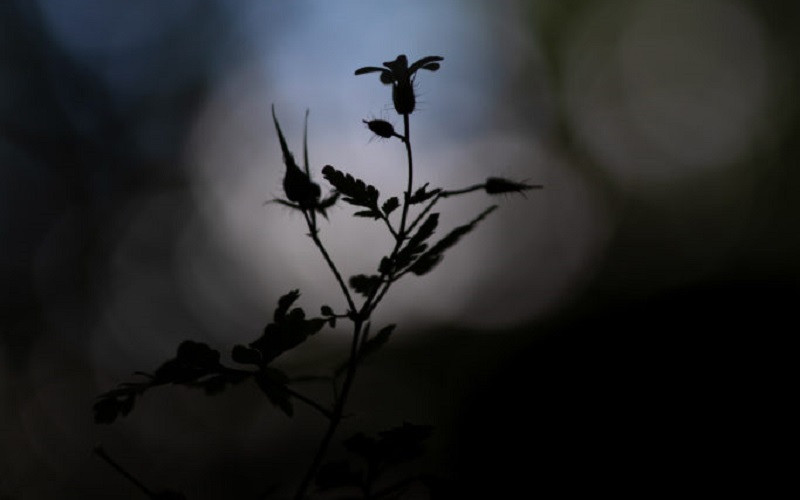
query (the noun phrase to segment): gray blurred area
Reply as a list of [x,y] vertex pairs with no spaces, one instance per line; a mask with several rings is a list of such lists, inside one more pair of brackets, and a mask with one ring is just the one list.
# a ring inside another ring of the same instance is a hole
[[[465,224],[492,202],[502,207],[452,250],[433,274],[396,285],[374,317],[376,325],[399,324],[391,342],[364,366],[354,388],[351,411],[335,443],[358,430],[372,433],[407,422],[436,426],[428,452],[416,466],[442,477],[452,498],[500,498],[600,492],[642,497],[654,492],[751,493],[762,497],[788,477],[788,465],[779,457],[788,444],[796,309],[800,295],[798,60],[800,7],[792,0],[609,0],[357,2],[9,0],[0,7],[0,499],[142,498],[132,485],[91,452],[97,444],[153,489],[178,489],[191,498],[256,498],[275,487],[275,499],[290,496],[324,430],[324,420],[302,407],[289,420],[246,383],[215,397],[177,387],[150,391],[130,415],[107,427],[91,422],[94,397],[170,358],[182,340],[204,341],[227,356],[234,344],[253,341],[271,318],[278,296],[299,287],[301,305],[312,315],[323,304],[344,308],[338,289],[296,213],[266,201],[281,196],[282,166],[269,109],[274,103],[291,148],[300,155],[304,112],[310,108],[309,143],[313,176],[328,162],[397,194],[406,180],[401,146],[371,139],[362,118],[394,118],[388,90],[372,75],[353,77],[356,68],[408,56],[443,55],[442,70],[418,76],[420,108],[412,117],[417,182],[459,189],[496,175],[545,185],[520,197],[459,199],[441,205],[443,227]],[[376,223],[353,218],[346,206],[335,208],[321,235],[346,275],[368,272],[392,244]],[[291,375],[328,374],[346,356],[347,330],[324,332],[278,362]],[[310,384],[301,390],[326,401],[329,390]]]

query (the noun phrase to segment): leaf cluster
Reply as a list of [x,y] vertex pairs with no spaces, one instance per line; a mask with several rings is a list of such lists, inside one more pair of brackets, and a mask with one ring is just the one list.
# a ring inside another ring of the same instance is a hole
[[[352,205],[366,208],[367,209],[354,213],[355,216],[378,219],[383,217],[378,205],[379,193],[375,187],[366,183],[360,179],[354,178],[351,174],[345,173],[336,169],[330,165],[326,165],[322,170],[322,175],[336,190],[343,198],[344,201]],[[392,208],[393,202],[387,200],[389,212],[397,207]]]
[[138,372],[137,375],[144,377],[143,381],[122,383],[116,388],[100,395],[94,405],[94,418],[96,423],[113,423],[117,418],[126,416],[131,412],[138,397],[151,388],[170,384],[203,389],[209,395],[220,393],[229,385],[237,384],[251,377],[270,401],[290,417],[293,413],[292,394],[288,388],[290,378],[279,369],[270,366],[271,362],[280,355],[304,342],[308,337],[320,331],[325,325],[333,322],[336,318],[307,318],[302,308],[292,306],[300,295],[298,290],[293,290],[280,298],[272,322],[265,327],[262,335],[248,346],[235,345],[231,356],[234,362],[243,365],[254,365],[255,371],[225,366],[220,361],[220,353],[204,343],[188,340],[181,343],[174,358],[167,360],[152,374]]

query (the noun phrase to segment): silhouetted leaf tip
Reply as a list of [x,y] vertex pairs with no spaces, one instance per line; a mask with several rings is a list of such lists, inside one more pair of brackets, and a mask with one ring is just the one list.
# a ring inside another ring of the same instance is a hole
[[528,190],[535,189],[542,189],[543,185],[535,185],[512,181],[507,179],[495,177],[489,177],[484,186],[486,193],[492,195],[498,194],[517,193],[521,194]]

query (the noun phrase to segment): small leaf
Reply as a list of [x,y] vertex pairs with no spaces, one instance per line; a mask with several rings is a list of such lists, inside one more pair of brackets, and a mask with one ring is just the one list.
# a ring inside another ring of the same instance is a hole
[[324,316],[334,316],[335,314],[330,306],[326,305],[322,305],[324,306],[321,306],[321,314]]
[[206,344],[188,340],[181,343],[178,348],[176,358],[179,362],[194,368],[202,370],[209,370],[219,365],[220,355],[218,351],[212,349]]
[[371,296],[378,288],[382,283],[381,277],[377,275],[368,275],[360,274],[351,277],[349,280],[349,285],[355,292],[367,297]]
[[473,230],[476,225],[498,207],[493,205],[480,214],[469,223],[455,228],[432,247],[420,256],[409,269],[413,273],[417,275],[423,275],[429,272],[442,260],[444,252],[456,244],[465,235]]
[[381,218],[381,213],[375,210],[367,210],[365,211],[360,211],[353,214],[353,215],[357,217],[361,217],[377,219]]
[[319,201],[316,207],[317,212],[327,219],[327,209],[331,207],[335,204],[339,197],[340,193],[334,192],[329,196]]
[[[356,363],[360,363],[368,356],[372,354],[387,343],[396,325],[392,324],[383,328],[373,337],[367,340],[360,349]],[[340,376],[346,371],[349,365],[349,360],[338,366],[333,375],[338,378]],[[369,324],[368,322],[364,332],[365,337],[368,337],[369,333]]]
[[278,322],[282,320],[291,305],[299,298],[300,294],[299,290],[295,289],[286,294],[279,298],[278,304],[278,308],[274,311],[274,321]]
[[387,255],[381,258],[378,270],[382,275],[390,275],[394,267],[393,261]]
[[285,373],[275,368],[267,367],[255,374],[255,380],[258,386],[267,397],[271,403],[279,408],[290,417],[293,415],[293,407],[290,398],[290,394],[286,386],[289,380]]
[[416,232],[409,240],[406,244],[397,254],[394,264],[393,272],[399,271],[410,265],[417,257],[427,249],[425,242],[434,232],[438,225],[439,215],[437,212],[429,215]]
[[422,187],[418,188],[415,192],[409,199],[409,204],[417,204],[422,203],[433,197],[441,192],[441,189],[438,188],[431,191],[425,191],[429,183],[425,183]]
[[382,206],[382,210],[386,216],[389,216],[393,211],[399,207],[399,201],[397,197],[390,197]]
[[484,185],[485,193],[492,195],[496,194],[515,193],[519,193],[524,195],[524,191],[534,189],[542,189],[543,185],[531,185],[521,182],[517,182],[502,178],[489,177]]
[[294,348],[306,340],[309,335],[313,335],[323,328],[328,320],[320,318],[305,319],[301,309],[294,309],[298,313],[290,314],[285,321],[269,324],[265,327],[264,332],[260,338],[250,344],[251,347],[261,352],[261,364],[267,364],[283,353]]
[[379,192],[374,186],[366,184],[365,182],[350,175],[337,170],[330,165],[326,165],[322,170],[322,174],[334,188],[344,196],[343,200],[353,205],[365,207],[377,212],[378,210],[378,204]]
[[362,359],[369,355],[373,354],[375,352],[381,347],[387,343],[396,325],[392,324],[381,329],[376,335],[365,342],[360,353],[360,359]]

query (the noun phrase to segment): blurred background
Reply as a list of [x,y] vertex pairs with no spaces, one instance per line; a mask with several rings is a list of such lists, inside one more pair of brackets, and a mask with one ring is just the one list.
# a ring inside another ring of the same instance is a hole
[[[448,254],[434,273],[394,287],[374,317],[377,326],[398,323],[393,341],[370,361],[354,388],[351,418],[339,434],[382,430],[408,421],[437,426],[421,467],[449,480],[451,491],[491,497],[551,491],[659,491],[768,489],[787,469],[777,453],[789,443],[784,429],[793,388],[790,339],[797,326],[800,267],[798,140],[798,25],[800,5],[791,0],[586,0],[361,2],[10,0],[0,6],[0,498],[140,498],[136,490],[90,451],[97,443],[154,489],[177,488],[192,498],[256,498],[274,484],[295,485],[324,429],[321,418],[303,409],[290,421],[269,404],[251,384],[213,398],[175,387],[148,392],[130,416],[108,427],[92,424],[92,401],[137,370],[153,371],[185,338],[205,342],[227,354],[234,344],[252,342],[270,319],[278,297],[297,287],[307,312],[326,304],[342,311],[344,302],[297,213],[266,201],[282,196],[283,165],[269,110],[273,103],[292,150],[301,153],[304,112],[309,109],[309,147],[313,175],[327,163],[375,184],[386,197],[399,194],[406,179],[402,144],[373,139],[361,120],[381,117],[402,126],[375,74],[355,78],[352,71],[397,57],[444,56],[441,71],[417,75],[419,108],[411,117],[417,183],[456,189],[499,176],[546,185],[544,190],[497,199],[477,194],[440,204],[442,230],[465,223],[493,202],[502,206]],[[322,227],[322,237],[345,275],[370,273],[392,243],[378,223],[351,217],[352,208],[342,205]],[[326,331],[278,363],[293,375],[326,373],[346,355],[347,331]]]

